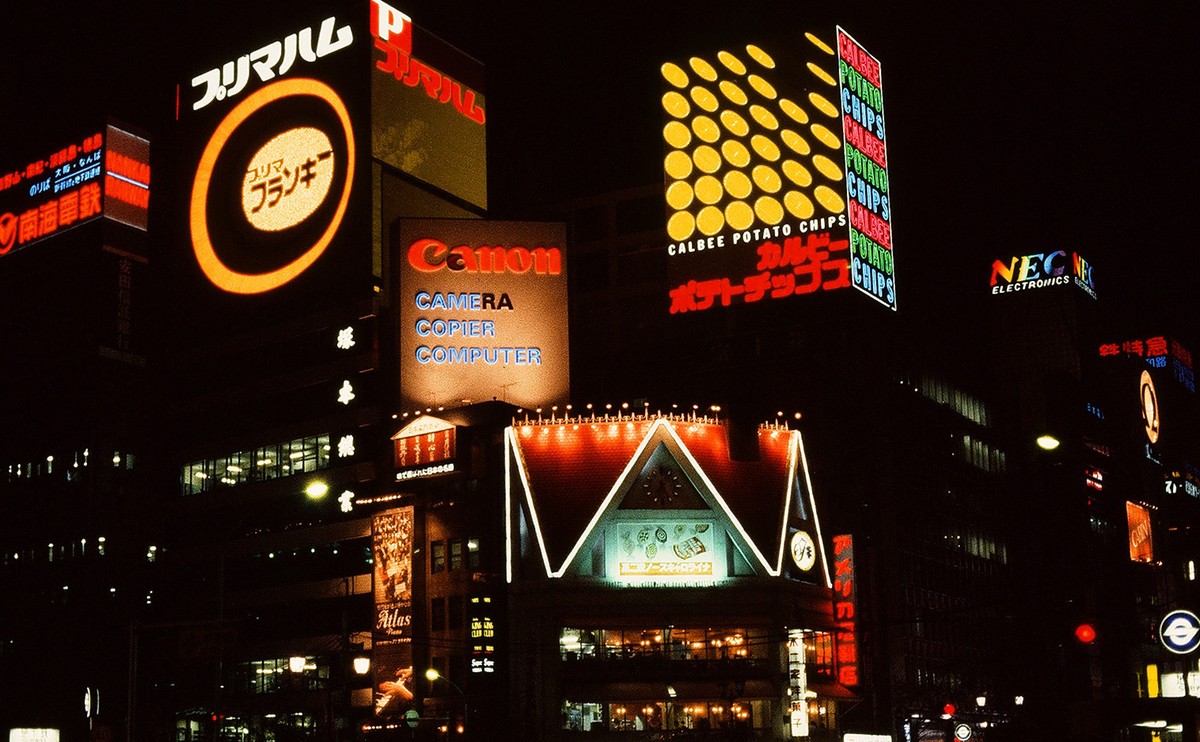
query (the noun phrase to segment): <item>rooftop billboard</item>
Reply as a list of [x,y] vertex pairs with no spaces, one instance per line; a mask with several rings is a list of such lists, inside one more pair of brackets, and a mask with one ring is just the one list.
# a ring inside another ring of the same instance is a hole
[[896,309],[890,202],[880,64],[840,28],[821,35],[808,33],[794,43],[751,45],[662,64],[665,158],[670,313],[674,314],[783,299],[853,286],[891,309]]
[[567,281],[564,225],[556,223],[502,222],[468,219],[399,220],[393,236],[392,259],[396,272],[400,385],[402,406],[419,409],[495,399],[530,408],[565,401],[568,395]]

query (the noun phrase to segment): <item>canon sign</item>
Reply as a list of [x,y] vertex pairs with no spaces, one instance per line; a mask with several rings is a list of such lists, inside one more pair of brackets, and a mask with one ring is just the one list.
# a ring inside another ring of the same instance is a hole
[[562,271],[562,256],[559,248],[482,246],[476,247],[462,245],[451,248],[439,240],[426,238],[414,241],[408,251],[408,263],[418,271],[431,273],[444,269],[474,273],[514,273],[521,274],[531,272],[543,275],[560,275]]

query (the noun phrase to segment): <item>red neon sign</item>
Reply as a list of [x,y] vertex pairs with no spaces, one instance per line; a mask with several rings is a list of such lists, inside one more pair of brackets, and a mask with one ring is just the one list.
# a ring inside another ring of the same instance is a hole
[[835,573],[833,579],[834,616],[837,628],[835,635],[835,653],[837,661],[837,675],[839,683],[846,686],[854,686],[859,685],[856,631],[856,587],[852,535],[839,535],[833,537]]

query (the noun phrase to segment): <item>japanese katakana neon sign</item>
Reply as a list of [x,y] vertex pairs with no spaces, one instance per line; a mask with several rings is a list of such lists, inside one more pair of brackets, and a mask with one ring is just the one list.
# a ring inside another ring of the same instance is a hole
[[[246,97],[224,117],[207,143],[195,173],[190,204],[190,224],[194,253],[203,272],[214,285],[233,294],[255,294],[270,291],[290,282],[317,261],[333,239],[345,215],[353,183],[355,166],[355,139],[349,113],[340,96],[327,85],[314,79],[296,78],[271,83]],[[274,120],[290,122],[271,135]],[[305,125],[293,125],[299,118]]]
[[835,570],[833,580],[834,617],[837,628],[835,635],[835,646],[838,682],[847,686],[859,685],[856,628],[856,598],[857,592],[854,557],[853,539],[851,535],[838,535],[833,537]]

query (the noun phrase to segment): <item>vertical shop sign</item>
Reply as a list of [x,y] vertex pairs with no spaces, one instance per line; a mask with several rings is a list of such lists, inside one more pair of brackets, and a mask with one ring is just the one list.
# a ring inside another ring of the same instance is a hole
[[835,573],[833,579],[834,618],[837,628],[835,634],[835,648],[837,664],[837,679],[844,686],[855,686],[859,684],[856,629],[856,591],[853,540],[851,535],[838,535],[833,538]]

